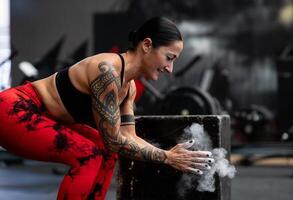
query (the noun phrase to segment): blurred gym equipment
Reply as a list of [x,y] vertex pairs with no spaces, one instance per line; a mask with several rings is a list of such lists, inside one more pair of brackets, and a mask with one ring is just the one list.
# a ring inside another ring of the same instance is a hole
[[[167,87],[169,88],[163,89],[164,93],[160,92],[147,81],[143,77],[141,80],[145,87],[145,89],[149,91],[150,95],[152,95],[154,102],[152,102],[152,109],[145,112],[147,112],[158,115],[212,115],[221,114],[222,110],[220,105],[216,98],[212,97],[207,91],[208,85],[206,84],[210,81],[210,77],[206,76],[202,79],[201,83],[205,82],[205,84],[201,84],[201,87],[191,86],[181,86],[176,84],[176,80],[181,78],[203,57],[199,55],[195,55],[188,64],[184,66],[177,72],[176,72]],[[142,110],[142,114],[145,114]]]
[[[43,78],[47,77],[47,76],[52,74],[56,71],[58,62],[58,57],[65,40],[65,36],[62,36],[56,43],[42,58],[35,62],[31,62],[25,63],[27,65],[23,65],[23,61],[19,67],[20,69],[24,74],[25,75],[23,79],[20,83],[21,84],[25,83],[27,81],[34,81]],[[28,73],[31,72],[33,73]]]
[[[293,46],[287,46],[281,53],[277,61],[278,79],[278,123],[281,134],[282,135],[284,136],[283,139],[293,141],[293,134],[292,130],[293,124],[293,91],[291,87],[293,84]],[[281,136],[280,140],[283,137]]]
[[65,41],[65,37],[63,35],[49,51],[43,56],[39,60],[35,62],[31,62],[25,61],[19,63],[19,69],[23,72],[24,76],[24,77],[20,84],[24,83],[26,81],[34,81],[48,76],[59,70],[70,66],[78,62],[86,57],[87,57],[87,52],[88,44],[87,40],[81,43],[77,48],[73,50],[71,54],[64,59],[59,58],[61,50],[63,46]]

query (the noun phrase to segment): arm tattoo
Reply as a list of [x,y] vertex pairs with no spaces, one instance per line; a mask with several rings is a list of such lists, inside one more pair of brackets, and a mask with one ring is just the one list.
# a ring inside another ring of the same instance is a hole
[[162,150],[156,149],[155,148],[149,149],[149,147],[145,147],[141,149],[143,157],[145,158],[145,160],[153,161],[158,162],[164,162],[166,158],[166,154]]
[[[97,78],[90,83],[90,87],[92,92],[93,100],[93,107],[94,111],[97,115],[97,124],[98,128],[102,133],[103,138],[106,146],[112,150],[130,158],[136,158],[141,160],[145,160],[159,162],[164,162],[166,158],[165,152],[162,150],[155,147],[149,146],[140,147],[133,139],[123,136],[120,132],[120,112],[118,102],[118,91],[121,86],[119,77],[115,76],[114,69],[108,64],[102,61],[98,66],[101,73]],[[122,125],[127,123],[135,124],[134,115],[122,115],[121,118]]]
[[[117,82],[117,77],[115,77],[113,73],[113,69],[109,67],[106,63],[102,62],[98,66],[102,74],[100,75],[90,84],[91,90],[95,99],[94,104],[95,105],[93,105],[99,114],[101,118],[101,122],[107,121],[109,123],[113,126],[118,122],[119,116],[119,107],[117,103],[117,96],[113,88],[109,91],[104,91],[114,82],[117,88],[121,87],[120,86],[119,79]],[[102,96],[106,96],[103,99]]]
[[155,147],[151,147],[147,146],[142,148],[140,147],[134,142],[130,140],[127,141],[127,142],[129,146],[127,146],[127,145],[121,148],[120,149],[119,153],[124,156],[131,158],[136,157],[134,156],[138,153],[140,153],[144,161],[152,161],[160,163],[164,162],[166,159],[166,155],[163,150],[158,149]]

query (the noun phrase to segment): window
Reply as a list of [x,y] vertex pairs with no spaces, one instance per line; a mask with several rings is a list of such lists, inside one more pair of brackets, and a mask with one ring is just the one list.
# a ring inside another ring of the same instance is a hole
[[10,43],[10,8],[9,3],[10,5],[10,0],[0,0],[0,91],[9,88],[11,83],[10,73],[11,67],[11,63],[10,56],[11,52]]

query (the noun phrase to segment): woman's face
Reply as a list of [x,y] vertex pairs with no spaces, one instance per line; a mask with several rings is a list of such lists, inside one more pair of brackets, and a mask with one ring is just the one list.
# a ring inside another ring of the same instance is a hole
[[171,73],[173,70],[173,64],[176,58],[178,58],[183,48],[183,42],[181,41],[175,41],[173,42],[167,46],[163,46],[155,48],[151,47],[149,51],[146,53],[144,61],[144,75],[149,79],[153,80],[157,80],[159,76],[159,74],[164,73]]

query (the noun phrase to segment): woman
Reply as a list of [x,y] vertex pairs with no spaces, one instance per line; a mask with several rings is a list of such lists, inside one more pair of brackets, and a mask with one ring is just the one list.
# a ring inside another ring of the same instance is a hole
[[63,163],[71,167],[61,183],[57,199],[104,199],[111,180],[117,155],[126,156],[133,159],[167,164],[181,171],[202,174],[202,170],[209,168],[207,163],[212,161],[210,152],[198,151],[189,151],[184,148],[184,144],[179,144],[169,150],[163,150],[155,147],[136,135],[133,104],[136,93],[134,79],[143,76],[156,81],[160,73],[171,73],[173,69],[173,63],[183,49],[183,43],[181,35],[175,24],[165,18],[151,18],[139,28],[136,33],[131,34],[130,40],[132,44],[131,48],[123,54],[103,53],[89,57],[60,72],[54,74],[44,79],[6,90],[0,94],[0,145],[9,151],[25,158],[46,161]]

